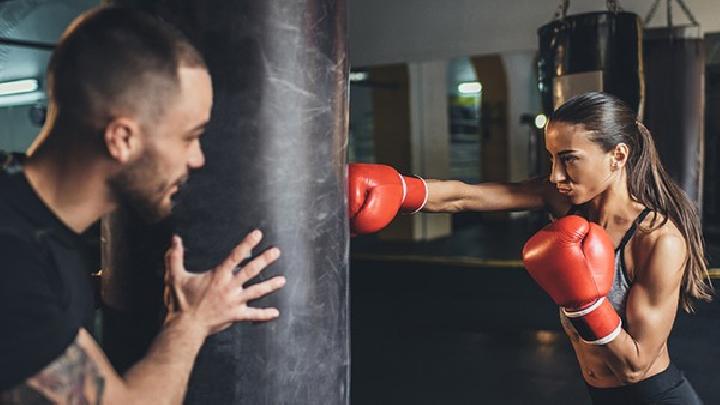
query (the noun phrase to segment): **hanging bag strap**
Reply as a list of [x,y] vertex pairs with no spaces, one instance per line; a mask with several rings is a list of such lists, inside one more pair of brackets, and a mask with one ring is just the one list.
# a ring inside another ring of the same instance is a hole
[[[569,6],[569,0],[561,0],[555,13],[553,19],[556,20],[563,20],[566,18]],[[606,0],[606,5],[609,12],[616,13],[623,11],[619,4],[618,0]]]

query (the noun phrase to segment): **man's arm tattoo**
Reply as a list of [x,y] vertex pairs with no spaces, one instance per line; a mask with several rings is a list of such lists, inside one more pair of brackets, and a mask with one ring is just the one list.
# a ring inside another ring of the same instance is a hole
[[87,353],[78,343],[76,339],[61,356],[40,372],[14,388],[0,393],[0,404],[63,404],[82,405],[101,404],[104,388],[104,380],[92,358]]

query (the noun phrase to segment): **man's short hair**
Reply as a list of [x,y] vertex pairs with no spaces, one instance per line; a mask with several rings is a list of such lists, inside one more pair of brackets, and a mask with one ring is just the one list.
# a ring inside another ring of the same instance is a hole
[[161,117],[165,107],[179,92],[179,67],[206,68],[205,62],[200,54],[180,32],[158,18],[138,10],[124,7],[101,7],[91,10],[78,17],[64,32],[50,60],[48,68],[48,88],[51,111],[54,107],[57,124],[67,126],[74,131],[96,133],[103,130],[112,118],[121,114],[135,116],[143,123]]

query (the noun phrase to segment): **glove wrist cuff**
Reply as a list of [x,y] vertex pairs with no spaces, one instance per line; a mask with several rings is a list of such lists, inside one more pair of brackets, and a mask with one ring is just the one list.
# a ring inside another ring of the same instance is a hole
[[401,176],[403,181],[404,189],[404,198],[400,208],[403,213],[416,213],[422,209],[426,205],[428,197],[428,191],[427,184],[424,179],[418,176],[412,177]]
[[605,345],[612,341],[619,335],[622,328],[622,323],[619,316],[609,301],[604,297],[595,302],[591,305],[581,310],[574,310],[563,307],[561,308],[563,313],[570,321],[583,341],[589,344],[596,345]]

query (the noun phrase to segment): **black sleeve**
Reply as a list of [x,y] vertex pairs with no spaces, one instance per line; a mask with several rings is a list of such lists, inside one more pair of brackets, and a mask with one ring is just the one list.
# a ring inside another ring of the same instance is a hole
[[0,232],[0,390],[11,388],[37,373],[62,354],[73,341],[79,329],[78,325],[67,317],[52,283],[48,278],[48,266],[55,266],[36,244],[10,232]]

